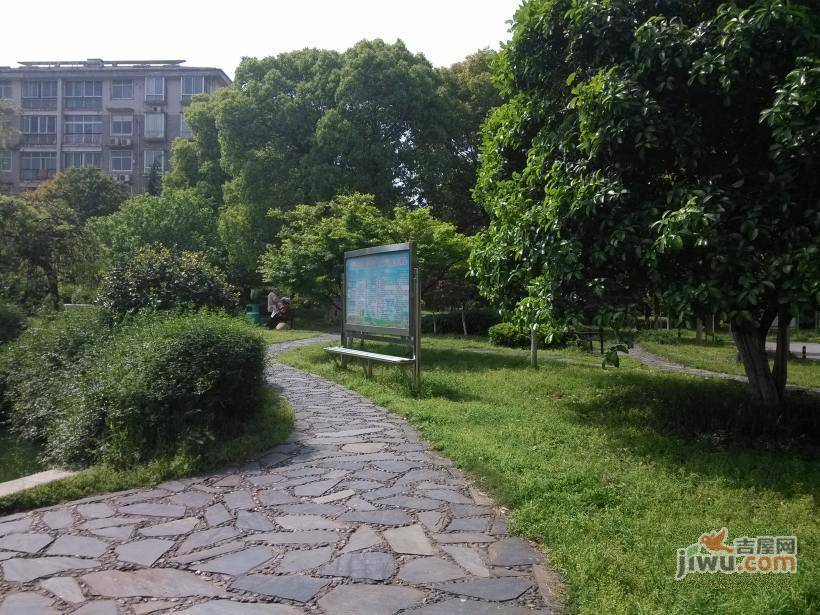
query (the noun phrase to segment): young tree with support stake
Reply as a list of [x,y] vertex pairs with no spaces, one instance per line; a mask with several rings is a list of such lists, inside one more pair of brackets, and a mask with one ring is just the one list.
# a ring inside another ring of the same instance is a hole
[[530,0],[516,15],[512,39],[502,52],[502,94],[508,101],[488,119],[477,196],[492,215],[491,227],[472,259],[482,292],[497,303],[544,320],[591,321],[602,326],[619,326],[629,312],[637,313],[646,294],[658,296],[676,317],[718,313],[727,315],[753,391],[767,405],[781,402],[786,378],[787,338],[780,336],[774,372],[766,361],[765,338],[776,315],[787,323],[792,305],[820,302],[820,108],[820,31],[816,1],[793,3],[772,0],[721,5],[717,2]]

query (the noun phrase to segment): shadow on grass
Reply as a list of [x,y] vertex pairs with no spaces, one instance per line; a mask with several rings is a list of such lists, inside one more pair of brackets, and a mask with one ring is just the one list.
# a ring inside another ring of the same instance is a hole
[[776,491],[786,495],[797,493],[816,493],[820,482],[820,465],[813,462],[820,458],[817,443],[820,439],[820,415],[817,410],[817,398],[803,394],[792,395],[782,411],[767,409],[752,401],[744,384],[631,371],[619,373],[615,383],[592,373],[590,385],[607,389],[606,403],[578,402],[571,405],[579,422],[597,424],[619,445],[638,455],[645,456],[669,466],[706,476],[722,476],[737,484]]

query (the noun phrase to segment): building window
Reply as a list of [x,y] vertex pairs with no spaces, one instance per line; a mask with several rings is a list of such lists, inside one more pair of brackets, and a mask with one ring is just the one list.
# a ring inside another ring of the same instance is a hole
[[180,114],[180,136],[185,139],[191,140],[193,137],[192,131],[190,127],[185,120],[184,114]]
[[133,99],[133,80],[113,80],[112,83],[111,98],[113,99],[122,100]]
[[145,121],[144,132],[144,137],[147,139],[165,139],[165,113],[145,113],[144,117]]
[[156,164],[160,174],[164,172],[164,150],[154,150],[146,149],[144,152],[144,172],[146,175],[150,174],[153,167]]
[[64,107],[67,109],[99,109],[102,105],[102,81],[81,80],[83,81],[66,81],[64,85]]
[[111,124],[111,136],[131,136],[133,131],[133,117],[130,115],[112,115]]
[[10,81],[0,81],[0,99],[12,99],[12,85]]
[[7,150],[0,150],[0,172],[8,172],[12,171],[12,156],[11,151]]
[[21,155],[21,179],[25,181],[40,180],[44,180],[54,176],[56,169],[57,158],[56,152],[23,152]]
[[101,116],[93,115],[67,115],[64,119],[64,144],[69,145],[101,145],[102,124],[102,120]]
[[56,144],[56,116],[50,115],[27,115],[22,117],[22,144],[27,145],[51,145]]
[[146,101],[160,101],[165,99],[165,77],[150,76],[145,78],[145,97]]
[[22,91],[22,106],[26,109],[56,109],[57,99],[57,80],[37,80],[35,81],[24,81]]
[[190,103],[192,96],[205,92],[205,76],[183,76],[181,79],[181,97],[183,103]]
[[64,152],[63,165],[65,168],[76,167],[92,167],[100,169],[101,167],[101,152],[77,151],[75,152]]
[[111,172],[121,172],[130,173],[132,169],[132,155],[131,151],[125,150],[113,150],[110,152]]

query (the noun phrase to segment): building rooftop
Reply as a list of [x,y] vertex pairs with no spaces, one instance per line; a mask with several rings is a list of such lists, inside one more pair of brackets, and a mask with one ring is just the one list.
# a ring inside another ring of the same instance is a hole
[[178,59],[164,60],[105,60],[98,58],[90,58],[85,60],[69,60],[19,61],[17,67],[0,66],[0,73],[13,74],[33,74],[41,72],[73,71],[96,72],[108,74],[120,71],[124,73],[131,71],[149,70],[178,71],[185,73],[192,71],[209,71],[218,72],[228,85],[232,82],[224,71],[215,67],[202,67],[184,66],[185,60]]

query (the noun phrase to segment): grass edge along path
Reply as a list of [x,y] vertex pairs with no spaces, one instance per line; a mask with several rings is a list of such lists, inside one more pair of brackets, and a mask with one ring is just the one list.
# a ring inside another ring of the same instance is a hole
[[[538,371],[528,370],[526,357],[465,351],[476,341],[436,338],[423,340],[423,391],[420,399],[410,396],[406,379],[395,369],[374,366],[374,378],[367,380],[357,365],[342,371],[318,345],[283,352],[279,361],[337,382],[407,418],[426,439],[511,511],[512,531],[543,544],[554,566],[568,583],[567,610],[582,613],[810,613],[820,607],[820,570],[817,565],[820,536],[815,498],[820,484],[820,465],[795,453],[727,448],[708,439],[685,438],[661,427],[668,411],[717,413],[746,398],[742,384],[654,371],[630,361],[617,370],[547,360]],[[694,544],[701,533],[729,526],[729,542],[739,536],[798,535],[800,572],[792,576],[693,575],[675,582],[676,550]],[[570,358],[578,356],[575,351],[563,351]]]
[[[746,376],[743,364],[736,361],[736,349],[730,339],[723,339],[717,342],[705,341],[695,342],[693,332],[685,332],[678,344],[665,344],[650,340],[639,340],[639,345],[647,351],[669,361],[688,367],[741,376]],[[820,361],[791,357],[788,363],[788,375],[787,380],[789,384],[813,388],[820,388]],[[770,355],[770,365],[772,360]]]
[[265,389],[265,395],[261,411],[248,426],[245,433],[223,443],[215,445],[214,453],[207,460],[193,458],[181,454],[172,458],[161,458],[128,469],[119,469],[104,465],[94,466],[81,470],[72,476],[11,494],[0,498],[0,515],[36,509],[91,496],[156,485],[164,481],[181,478],[247,461],[285,441],[293,429],[293,410],[284,398],[268,385]]

